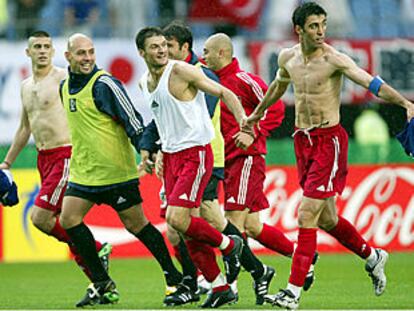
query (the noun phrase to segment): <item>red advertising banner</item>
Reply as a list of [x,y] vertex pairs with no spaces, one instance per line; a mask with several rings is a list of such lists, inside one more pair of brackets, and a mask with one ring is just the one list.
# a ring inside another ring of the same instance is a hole
[[265,3],[265,0],[212,0],[208,1],[200,0],[193,0],[189,10],[189,18],[194,21],[198,21],[219,22],[223,20],[227,21],[228,23],[235,24],[241,27],[252,29],[257,28]]
[[[338,213],[354,224],[358,230],[372,245],[392,251],[414,251],[414,165],[388,165],[384,166],[376,165],[350,166],[347,185],[342,196],[337,198]],[[284,231],[292,240],[296,240],[297,232],[297,210],[301,200],[302,192],[298,185],[296,169],[290,166],[279,167],[275,166],[269,166],[266,173],[265,192],[270,204],[270,208],[261,212],[260,216],[263,221]],[[114,255],[123,257],[128,256],[145,256],[150,255],[146,248],[124,229],[115,212],[106,206],[94,207],[87,217],[87,221],[98,240],[111,242],[114,246]],[[141,181],[141,193],[144,199],[144,209],[147,216],[155,226],[165,233],[166,225],[164,219],[159,217],[159,191],[161,184],[154,176],[145,176]],[[327,252],[342,252],[346,250],[337,241],[320,229],[318,235],[318,251]],[[272,253],[254,241],[250,241],[253,249],[260,253]]]
[[[327,42],[349,56],[362,68],[374,75],[379,75],[407,97],[414,98],[414,78],[412,77],[411,60],[414,55],[414,40],[404,39],[394,39],[392,40],[331,40]],[[248,43],[248,50],[253,66],[253,71],[260,76],[267,82],[272,81],[278,68],[277,58],[281,50],[285,48],[294,46],[298,41],[276,41],[254,42]],[[342,99],[342,103],[360,103],[375,99],[374,96],[365,89],[346,79],[343,86]],[[289,103],[293,104],[293,90],[291,86],[284,98]]]

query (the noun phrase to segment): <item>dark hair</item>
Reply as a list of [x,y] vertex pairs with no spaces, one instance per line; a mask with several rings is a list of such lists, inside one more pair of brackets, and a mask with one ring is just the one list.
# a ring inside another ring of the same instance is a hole
[[142,49],[142,51],[145,47],[145,40],[148,38],[155,36],[163,36],[164,34],[161,28],[157,27],[149,26],[151,27],[146,27],[140,30],[137,34],[135,38],[135,41],[137,49]]
[[179,44],[180,49],[184,43],[188,43],[190,51],[192,48],[193,42],[193,38],[192,33],[189,27],[184,24],[183,22],[177,20],[172,22],[165,27],[164,26],[163,31],[165,36],[168,40],[175,39]]
[[295,9],[292,16],[292,22],[294,26],[299,25],[302,29],[304,26],[307,18],[312,15],[323,15],[327,16],[327,14],[325,10],[315,2],[306,2]]
[[45,37],[50,38],[50,36],[48,32],[41,30],[37,30],[33,32],[28,36],[28,38],[33,37],[37,37],[37,38],[41,37]]

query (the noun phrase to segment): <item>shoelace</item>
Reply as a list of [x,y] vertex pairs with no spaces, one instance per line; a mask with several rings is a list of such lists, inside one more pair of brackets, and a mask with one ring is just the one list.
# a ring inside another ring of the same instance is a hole
[[324,121],[319,124],[320,125],[315,125],[308,128],[299,128],[293,133],[291,137],[293,138],[294,136],[300,132],[302,132],[306,135],[311,146],[313,146],[313,143],[311,137],[310,132],[315,129],[320,128],[325,125],[329,124],[329,121]]

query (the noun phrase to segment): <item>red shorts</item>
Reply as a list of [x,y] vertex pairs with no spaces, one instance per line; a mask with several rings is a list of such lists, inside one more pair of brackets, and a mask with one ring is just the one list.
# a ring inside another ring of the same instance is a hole
[[298,175],[300,184],[304,192],[303,195],[310,198],[319,199],[323,199],[334,196],[336,193],[341,194],[345,186],[348,169],[347,166],[348,136],[345,130],[339,124],[329,128],[314,129],[309,132],[309,137],[303,132],[299,132],[295,135],[294,140],[295,153],[297,162]]
[[249,209],[251,213],[260,211],[269,207],[268,201],[264,193],[265,170],[266,166],[264,157],[260,155],[255,155],[253,156],[243,156],[235,158],[225,163],[225,173],[224,186],[225,200],[224,209],[227,211]]
[[163,161],[164,167],[164,181],[165,193],[168,206],[177,206],[190,208],[199,207],[201,203],[202,196],[212,173],[213,165],[213,153],[210,145],[204,146],[197,146],[174,153],[164,153]]
[[37,164],[41,180],[41,186],[38,194],[35,200],[35,205],[55,212],[56,213],[60,213],[63,198],[69,178],[69,168],[72,146],[65,146],[52,149],[39,151]]

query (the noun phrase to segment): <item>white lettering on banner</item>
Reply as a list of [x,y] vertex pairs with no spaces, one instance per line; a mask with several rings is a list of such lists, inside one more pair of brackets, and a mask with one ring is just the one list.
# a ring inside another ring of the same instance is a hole
[[[409,167],[385,167],[381,166],[371,172],[355,185],[355,180],[352,186],[346,187],[343,194],[338,200],[338,207],[344,206],[340,210],[342,216],[354,224],[367,240],[371,241],[377,246],[385,246],[397,242],[402,246],[411,246],[414,241],[414,169]],[[270,208],[261,212],[261,219],[270,225],[278,226],[291,237],[296,238],[295,234],[297,230],[297,213],[302,197],[302,190],[297,186],[292,191],[292,185],[287,184],[293,179],[286,170],[277,168],[266,171],[265,192],[269,201]],[[336,243],[334,239],[326,233],[319,231],[318,238],[318,245],[332,245]],[[400,196],[403,191],[408,197],[407,205]],[[407,191],[407,183],[412,191]]]
[[[354,191],[352,196],[348,201],[343,211],[342,216],[355,224],[358,231],[371,223],[364,235],[365,238],[369,240],[372,238],[377,245],[382,246],[387,244],[397,235],[403,215],[401,206],[395,204],[385,209],[382,213],[377,204],[382,204],[388,201],[393,195],[397,195],[396,190],[397,180],[400,178],[414,187],[414,170],[409,168],[398,168],[396,169],[387,167],[376,170],[363,180]],[[374,204],[363,206],[364,202],[371,192],[373,195]],[[388,226],[393,227],[388,234],[388,239],[386,233]],[[389,217],[396,217],[395,222],[390,222]]]
[[414,243],[414,232],[413,228],[414,224],[414,196],[413,196],[410,201],[405,212],[405,214],[401,223],[401,228],[399,234],[399,239],[400,243],[404,246],[408,246]]

